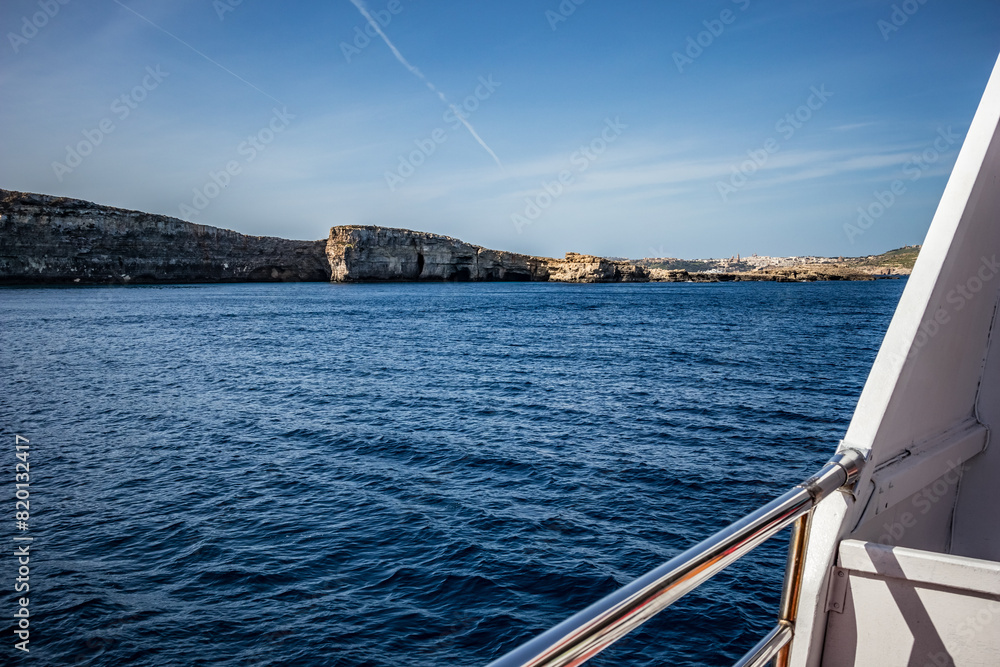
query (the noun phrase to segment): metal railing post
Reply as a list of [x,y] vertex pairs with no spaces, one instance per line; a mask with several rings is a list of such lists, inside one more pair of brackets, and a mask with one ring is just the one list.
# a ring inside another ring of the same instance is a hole
[[[787,625],[793,632],[797,615],[799,596],[801,589],[808,523],[811,513],[801,517],[793,524],[790,538],[781,603],[779,611],[779,625]],[[776,658],[774,667],[788,667],[790,648],[790,642],[781,649]]]
[[[853,450],[846,450],[832,458],[818,473],[771,502],[627,585],[491,663],[488,667],[573,667],[582,664],[789,525],[802,521],[819,500],[839,488],[856,480],[864,460],[863,455]],[[779,624],[739,665],[763,665],[788,644],[792,636],[805,536],[804,523],[793,533],[793,549],[789,554],[790,576],[787,572]]]

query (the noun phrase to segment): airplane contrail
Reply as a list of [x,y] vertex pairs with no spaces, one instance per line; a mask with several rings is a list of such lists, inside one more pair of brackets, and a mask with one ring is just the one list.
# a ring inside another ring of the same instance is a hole
[[502,170],[503,165],[495,153],[484,141],[470,123],[466,119],[464,113],[448,100],[444,94],[433,85],[419,69],[410,63],[406,59],[384,33],[378,23],[373,18],[362,0],[350,0],[362,15],[376,31],[392,52],[399,62],[418,78],[448,106],[473,137],[488,153]]

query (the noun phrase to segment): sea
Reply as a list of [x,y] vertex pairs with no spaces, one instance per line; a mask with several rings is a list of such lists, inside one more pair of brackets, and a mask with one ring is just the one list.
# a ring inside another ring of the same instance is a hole
[[[905,281],[874,282],[651,284],[448,283],[339,285],[314,283],[0,289],[0,485],[7,490],[0,514],[0,613],[4,620],[0,664],[62,665],[365,666],[483,665],[767,502],[820,468],[842,438]],[[734,662],[776,623],[787,537],[786,531],[590,662],[594,665],[725,665]],[[15,648],[19,597],[28,597],[28,654]],[[16,464],[30,465],[29,487],[15,487]],[[15,508],[15,488],[28,489],[30,508]],[[16,563],[15,548],[29,545],[29,565]],[[20,574],[31,591],[13,592]]]

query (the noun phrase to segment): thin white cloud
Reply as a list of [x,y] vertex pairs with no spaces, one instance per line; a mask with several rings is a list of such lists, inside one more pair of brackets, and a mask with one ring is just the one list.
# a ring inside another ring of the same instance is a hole
[[876,122],[862,122],[860,123],[855,123],[842,125],[831,128],[831,130],[836,131],[848,131],[876,125]]
[[[727,181],[741,162],[738,155],[697,156],[697,151],[676,154],[650,151],[647,141],[609,150],[584,173],[574,172],[574,183],[566,188],[576,196],[583,195],[648,199],[702,192],[717,198],[716,182]],[[765,190],[798,182],[846,177],[859,182],[880,181],[898,177],[900,169],[923,146],[917,143],[896,144],[876,148],[869,145],[831,149],[787,149],[775,154],[748,179],[747,190]],[[480,168],[457,171],[450,169],[426,174],[422,181],[408,184],[405,193],[409,201],[441,201],[460,192],[481,191],[491,201],[489,193],[502,182],[513,177],[520,185],[519,189],[495,196],[496,201],[521,200],[538,192],[543,181],[551,182],[562,169],[571,168],[568,154],[551,152],[508,165],[505,177],[493,170]]]
[[473,137],[495,161],[500,168],[504,168],[502,163],[495,153],[480,136],[471,124],[467,121],[463,112],[446,98],[444,94],[415,66],[410,63],[406,59],[381,29],[380,25],[373,18],[362,0],[350,0],[362,15],[376,31],[392,52],[398,61],[408,70],[422,81],[444,103],[448,106]]

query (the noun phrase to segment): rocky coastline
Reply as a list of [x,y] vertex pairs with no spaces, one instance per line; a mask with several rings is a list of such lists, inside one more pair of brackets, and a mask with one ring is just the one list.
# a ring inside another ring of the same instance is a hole
[[99,205],[76,199],[0,190],[0,284],[95,284],[326,281],[329,277],[324,241],[293,241],[279,238],[250,236],[219,228],[191,223],[169,217]]
[[595,283],[640,282],[688,282],[873,280],[873,274],[829,264],[773,268],[746,272],[698,271],[659,268],[638,262],[568,252],[563,259],[532,256],[480,247],[446,236],[389,227],[356,225],[332,226],[327,240],[303,241],[249,235],[169,217],[95,204],[82,200],[0,189],[0,284],[110,284],[276,282],[492,281]]
[[403,229],[373,226],[350,225],[332,227],[326,245],[326,255],[330,269],[329,280],[337,282],[410,281],[546,281],[550,279],[549,259],[493,250],[470,244],[450,237]]

